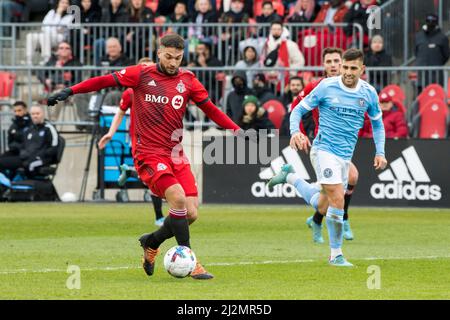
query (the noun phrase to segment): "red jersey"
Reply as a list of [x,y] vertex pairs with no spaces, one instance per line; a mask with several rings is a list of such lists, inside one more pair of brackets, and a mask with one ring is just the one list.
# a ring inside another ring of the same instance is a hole
[[[291,105],[291,111],[315,88],[324,78],[320,78],[319,80],[311,82],[305,86],[305,87],[297,97]],[[315,123],[314,136],[316,136],[318,131],[319,125],[319,113],[318,108],[316,108],[312,110],[312,114],[314,123]],[[305,130],[302,123],[300,123],[300,129],[303,134],[306,134]]]
[[182,140],[183,119],[187,104],[191,99],[199,106],[209,101],[208,92],[191,71],[180,68],[177,74],[172,76],[164,74],[158,64],[150,66],[138,65],[126,68],[113,74],[115,78],[122,86],[133,88],[133,96],[130,117],[134,125],[135,147],[134,153],[149,153],[170,156],[173,148],[179,144]]
[[[119,104],[119,108],[126,113],[128,109],[132,109],[132,105],[133,97],[134,93],[132,88],[127,88],[123,93]],[[131,111],[130,114],[129,135],[131,140],[132,146],[132,154],[134,154],[136,140],[134,136],[134,126],[133,115]]]

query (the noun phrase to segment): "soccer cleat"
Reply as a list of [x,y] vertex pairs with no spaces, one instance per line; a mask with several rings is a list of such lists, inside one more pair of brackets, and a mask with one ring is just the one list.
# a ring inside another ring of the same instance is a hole
[[142,236],[139,240],[144,251],[143,257],[142,260],[142,265],[145,272],[148,276],[150,276],[154,273],[155,259],[157,255],[158,255],[160,250],[158,249],[152,249],[148,247],[145,246],[145,241],[147,237],[150,234],[147,234]]
[[120,165],[120,170],[121,172],[117,182],[120,187],[124,186],[127,180],[130,176],[131,170],[128,165],[124,164]]
[[155,225],[159,227],[161,227],[163,225],[165,218],[166,217],[161,217],[163,218],[160,218],[155,221]]
[[352,231],[350,227],[349,221],[348,220],[344,220],[344,229],[343,238],[346,240],[353,240],[354,238]]
[[316,222],[312,221],[311,228],[312,226],[313,237],[313,241],[316,243],[320,244],[324,243],[324,240],[322,234],[322,230],[323,226],[322,225],[318,225]]
[[190,276],[194,279],[201,280],[205,280],[214,278],[214,276],[208,272],[206,270],[200,263],[197,259],[196,267],[195,268],[192,272]]
[[267,185],[271,190],[275,185],[287,183],[286,182],[286,178],[289,173],[295,173],[295,171],[292,166],[293,165],[288,164],[284,164],[282,167],[280,172],[271,179],[270,180]]
[[313,218],[313,216],[311,216],[306,219],[306,225],[309,227],[307,228],[312,228]]
[[353,264],[349,262],[345,259],[343,255],[338,255],[338,256],[331,260],[331,256],[328,263],[333,266],[344,267],[353,267]]

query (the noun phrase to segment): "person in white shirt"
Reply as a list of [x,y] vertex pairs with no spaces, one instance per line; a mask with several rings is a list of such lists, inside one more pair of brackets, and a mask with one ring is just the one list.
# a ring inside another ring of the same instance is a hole
[[68,26],[72,23],[74,16],[68,13],[68,9],[71,4],[69,0],[58,0],[55,6],[55,8],[49,11],[44,18],[41,32],[34,32],[27,34],[26,41],[26,61],[28,65],[32,65],[33,56],[36,55],[36,50],[39,44],[41,51],[42,63],[45,63],[51,56],[52,47],[66,39],[68,30]]

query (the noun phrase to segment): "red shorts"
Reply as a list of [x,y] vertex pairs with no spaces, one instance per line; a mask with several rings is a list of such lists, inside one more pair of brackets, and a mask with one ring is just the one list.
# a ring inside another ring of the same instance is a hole
[[189,161],[185,156],[182,161],[173,161],[171,157],[157,154],[153,155],[149,155],[139,154],[134,161],[136,170],[141,180],[151,191],[155,195],[162,198],[165,198],[165,190],[172,185],[179,183],[182,187],[186,196],[190,196],[194,197],[198,196],[197,184],[191,171]]

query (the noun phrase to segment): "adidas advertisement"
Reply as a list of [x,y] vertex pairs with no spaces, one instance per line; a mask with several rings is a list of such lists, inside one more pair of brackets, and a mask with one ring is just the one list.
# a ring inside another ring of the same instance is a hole
[[[388,166],[382,171],[373,170],[374,143],[372,139],[361,139],[356,148],[353,159],[359,171],[359,180],[352,199],[352,205],[371,206],[411,206],[434,207],[450,207],[450,199],[448,193],[450,186],[450,174],[448,165],[450,161],[450,140],[387,140],[386,147]],[[270,163],[264,164],[203,164],[203,202],[208,203],[278,204],[305,204],[294,188],[288,184],[278,185],[272,190],[267,189],[266,183],[272,176],[279,172],[282,165],[288,163],[292,165],[297,173],[309,182],[315,182],[316,178],[308,155],[302,152],[296,152],[288,146],[289,138],[280,138],[279,153],[270,158]],[[206,141],[203,148],[208,147]]]
[[394,206],[450,207],[448,192],[450,185],[450,174],[448,165],[450,161],[450,140],[387,140],[386,147],[388,165],[382,172],[377,172],[371,169],[369,171],[367,165],[372,158],[368,156],[373,153],[373,146],[372,141],[368,140],[358,144],[355,151],[354,162],[358,167],[360,174],[358,185],[351,203],[359,205]]

